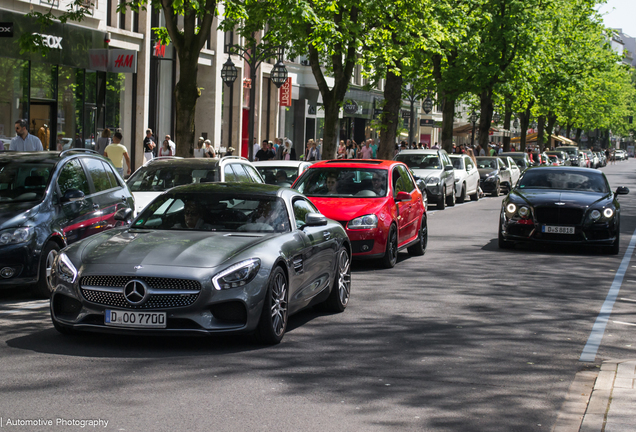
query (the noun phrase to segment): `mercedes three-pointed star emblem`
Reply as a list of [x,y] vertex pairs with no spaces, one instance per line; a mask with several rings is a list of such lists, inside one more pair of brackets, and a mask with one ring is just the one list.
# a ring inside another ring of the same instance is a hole
[[144,282],[139,280],[133,279],[126,284],[124,288],[124,296],[129,303],[135,306],[140,305],[146,301],[149,295],[149,289],[148,285]]

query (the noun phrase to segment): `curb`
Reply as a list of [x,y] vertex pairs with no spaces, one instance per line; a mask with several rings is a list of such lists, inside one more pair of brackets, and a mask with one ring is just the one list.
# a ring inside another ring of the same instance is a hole
[[636,423],[636,412],[634,408],[636,404],[636,392],[635,388],[636,374],[636,360],[630,359],[612,360],[604,361],[598,374],[587,409],[580,425],[579,432],[624,432],[633,431]]

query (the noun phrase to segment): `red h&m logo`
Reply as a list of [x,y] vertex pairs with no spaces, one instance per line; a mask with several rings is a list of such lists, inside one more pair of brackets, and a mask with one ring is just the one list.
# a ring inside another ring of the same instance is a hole
[[164,58],[165,56],[166,45],[162,45],[161,42],[158,41],[155,45],[154,52],[154,56]]
[[118,56],[115,62],[115,67],[117,68],[128,67],[132,67],[134,56],[132,55],[118,55]]

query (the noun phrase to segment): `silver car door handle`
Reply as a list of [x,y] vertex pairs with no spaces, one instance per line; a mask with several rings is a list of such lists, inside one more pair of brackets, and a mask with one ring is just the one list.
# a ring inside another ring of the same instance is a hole
[[324,231],[323,233],[325,241],[326,240],[327,240],[331,237],[331,233],[327,231]]

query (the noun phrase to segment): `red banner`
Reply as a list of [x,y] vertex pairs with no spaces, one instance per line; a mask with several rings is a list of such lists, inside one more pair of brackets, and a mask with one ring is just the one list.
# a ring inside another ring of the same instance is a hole
[[279,92],[280,106],[283,107],[288,107],[292,105],[292,82],[291,77],[288,77],[286,81],[280,88]]

